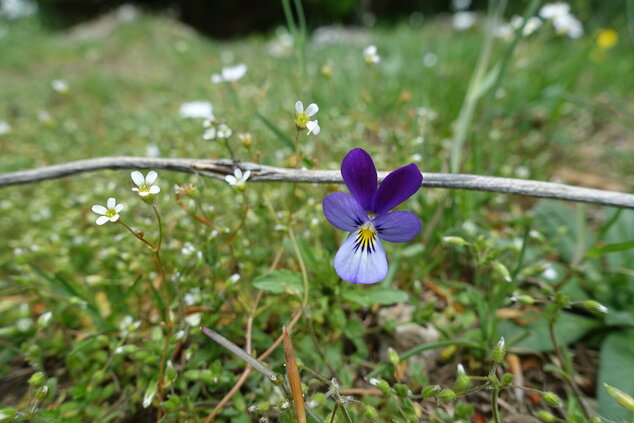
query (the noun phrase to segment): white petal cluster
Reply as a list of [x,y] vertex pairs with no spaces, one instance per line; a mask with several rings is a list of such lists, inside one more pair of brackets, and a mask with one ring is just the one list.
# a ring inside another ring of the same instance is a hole
[[575,39],[581,37],[584,31],[582,23],[570,12],[570,5],[564,2],[548,3],[540,8],[539,15],[542,19],[551,21],[557,33],[561,35],[566,35],[571,38]]
[[308,129],[308,134],[312,134],[317,135],[320,133],[320,127],[317,119],[313,120],[309,119],[313,116],[319,111],[319,107],[314,103],[310,104],[305,110],[302,102],[298,100],[295,104],[295,112],[296,110],[295,121],[296,127],[300,129]]
[[214,124],[210,127],[204,132],[202,137],[204,140],[223,139],[228,138],[232,135],[232,131],[230,127],[223,123],[217,123],[219,124]]
[[99,205],[93,205],[91,210],[95,213],[100,215],[96,220],[96,225],[102,225],[109,221],[112,222],[116,222],[120,217],[119,213],[123,210],[124,206],[123,204],[117,204],[115,198],[112,197],[107,200],[106,207]]
[[131,177],[136,187],[132,187],[132,191],[138,192],[138,196],[145,197],[158,194],[160,191],[160,187],[154,184],[158,176],[157,172],[151,171],[144,177],[140,171],[134,171],[131,173]]
[[242,78],[246,73],[248,68],[246,64],[242,63],[234,66],[222,67],[220,74],[216,73],[211,76],[211,81],[215,84],[225,82],[229,82],[236,81]]
[[213,106],[210,102],[204,101],[193,101],[189,102],[181,103],[179,111],[180,116],[184,118],[203,119],[214,119],[213,110]]
[[225,175],[225,181],[231,185],[239,189],[244,189],[245,185],[251,174],[250,169],[243,173],[240,168],[236,168],[233,175]]
[[370,45],[366,47],[365,47],[363,51],[363,56],[365,63],[369,65],[376,64],[380,62],[380,57],[377,52],[377,47],[374,45]]
[[460,11],[455,13],[452,17],[452,23],[455,30],[462,31],[467,30],[475,25],[477,20],[477,15],[475,12],[465,11]]
[[51,82],[51,88],[56,92],[60,94],[66,94],[70,92],[70,88],[68,82],[64,80],[60,79],[56,79]]

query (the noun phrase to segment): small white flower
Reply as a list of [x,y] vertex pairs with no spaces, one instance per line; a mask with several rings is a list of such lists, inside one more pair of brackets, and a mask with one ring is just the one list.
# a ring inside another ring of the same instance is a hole
[[558,275],[558,273],[552,266],[548,266],[542,273],[542,275],[545,279],[552,280],[550,281],[557,279]]
[[11,127],[6,121],[0,121],[0,135],[2,135],[10,133],[12,128]]
[[8,20],[13,20],[24,17],[32,15],[37,12],[38,7],[37,3],[29,0],[4,0],[0,2],[0,17],[5,18]]
[[53,90],[61,94],[67,94],[70,90],[68,82],[64,80],[60,79],[56,79],[51,82],[51,86]]
[[423,55],[423,62],[424,66],[430,68],[436,65],[437,64],[437,60],[438,58],[436,54],[432,52],[428,52]]
[[[541,26],[542,22],[538,17],[532,16],[526,22],[522,31],[522,35],[526,37],[534,33]],[[523,17],[519,16],[514,16],[511,20],[511,25],[515,30],[521,27],[524,21]]]
[[155,144],[148,144],[146,147],[146,155],[149,157],[155,158],[160,156],[160,151],[159,147]]
[[553,19],[553,25],[555,29],[558,34],[567,35],[569,38],[576,39],[582,36],[584,31],[583,26],[580,21],[570,14],[559,16]]
[[228,138],[232,135],[232,131],[225,123],[220,123],[209,128],[204,132],[202,138],[205,140],[212,140],[218,138]]
[[377,47],[374,45],[370,45],[366,47],[365,47],[363,51],[363,56],[365,63],[369,65],[376,64],[380,62],[380,57],[377,53]]
[[99,205],[93,205],[92,208],[93,212],[100,215],[97,219],[96,222],[97,225],[102,225],[109,221],[112,222],[116,222],[120,217],[119,213],[123,210],[124,206],[123,204],[116,204],[116,199],[111,197],[107,201],[106,207]]
[[190,101],[192,102],[181,103],[179,111],[180,116],[184,118],[205,119],[214,119],[213,110],[213,106],[210,102],[204,101]]
[[308,121],[306,124],[306,127],[308,130],[307,134],[310,135],[311,133],[317,136],[320,132],[320,127],[317,120],[316,119],[312,121]]
[[216,137],[221,138],[227,138],[231,136],[232,132],[232,131],[226,124],[222,123],[218,126]]
[[310,118],[316,114],[319,110],[319,107],[314,103],[310,104],[304,111],[303,103],[300,101],[295,102],[295,109],[296,113],[295,118],[295,124],[298,129],[308,129],[308,134],[312,134],[317,135],[320,131],[320,127],[317,120],[312,121]]
[[369,381],[370,385],[377,387],[376,386],[378,385],[379,381],[378,379],[374,378],[370,378]]
[[454,29],[459,31],[463,31],[468,29],[475,25],[477,17],[477,15],[475,12],[461,11],[455,13],[452,18],[452,22]]
[[542,6],[539,12],[539,16],[546,20],[550,19],[554,19],[561,16],[568,15],[570,12],[570,5],[564,2],[557,2],[555,3],[550,3]]
[[246,64],[242,63],[237,65],[228,67],[222,67],[220,74],[213,74],[211,77],[211,81],[215,84],[225,82],[229,82],[236,81],[242,78],[246,73],[248,68]]
[[137,186],[132,188],[132,191],[138,192],[139,196],[146,197],[160,193],[160,187],[154,184],[158,176],[157,172],[153,171],[148,172],[147,176],[144,177],[140,171],[134,171],[130,174],[133,181]]
[[225,181],[231,185],[239,189],[244,189],[246,182],[249,178],[251,174],[250,169],[243,173],[239,167],[234,170],[234,175],[225,175]]

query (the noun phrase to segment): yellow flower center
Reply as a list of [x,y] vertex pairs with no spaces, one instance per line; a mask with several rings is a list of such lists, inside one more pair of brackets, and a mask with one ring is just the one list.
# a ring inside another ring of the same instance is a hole
[[306,124],[310,121],[310,119],[305,112],[300,112],[302,113],[296,113],[296,117],[295,122],[296,126],[301,129],[306,128]]
[[369,253],[375,251],[375,241],[377,232],[373,225],[369,222],[360,227],[355,243],[355,251],[360,248],[362,252],[366,251]]
[[105,214],[106,217],[110,218],[114,217],[117,213],[114,209],[108,209]]

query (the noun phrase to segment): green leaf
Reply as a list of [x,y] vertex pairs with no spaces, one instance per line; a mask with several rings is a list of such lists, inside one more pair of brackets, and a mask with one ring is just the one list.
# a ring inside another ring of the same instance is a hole
[[[525,326],[521,326],[509,320],[503,320],[499,325],[500,334],[507,339],[513,339],[519,334],[523,332],[528,335],[512,347],[532,351],[544,352],[553,350],[549,332],[548,325],[544,319],[540,318]],[[555,333],[560,344],[567,345],[579,339],[588,332],[601,326],[601,321],[594,319],[585,317],[570,313],[562,312],[559,320],[555,325]]]
[[359,304],[366,307],[370,307],[374,304],[388,305],[409,300],[406,292],[393,288],[378,286],[367,289],[358,289],[345,291],[341,294],[345,300]]
[[609,311],[605,318],[605,324],[609,326],[625,326],[634,327],[634,312],[618,310],[609,310]]
[[606,383],[630,395],[634,395],[634,366],[632,366],[632,360],[634,356],[634,330],[630,330],[611,333],[605,340],[601,348],[599,378],[597,385],[599,414],[608,416],[611,420],[621,422],[634,423],[634,412],[627,410],[619,405],[609,394],[603,385]]
[[586,255],[593,258],[602,256],[609,253],[625,251],[634,248],[634,240],[623,242],[613,244],[609,244],[592,248],[586,251]]
[[253,280],[253,285],[258,289],[278,294],[285,292],[294,295],[301,296],[303,293],[303,285],[300,273],[284,269],[284,270],[275,271],[258,277]]
[[276,135],[279,141],[293,152],[295,149],[294,143],[287,135],[282,132],[282,130],[261,114],[256,112],[256,116]]

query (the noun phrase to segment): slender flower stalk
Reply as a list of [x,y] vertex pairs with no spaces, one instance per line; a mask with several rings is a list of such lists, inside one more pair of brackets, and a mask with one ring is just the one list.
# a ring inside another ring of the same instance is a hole
[[352,233],[344,242],[335,256],[334,265],[337,274],[344,280],[355,283],[370,284],[384,280],[388,271],[388,264],[381,240],[392,242],[403,242],[410,241],[420,232],[422,225],[420,219],[409,211],[390,211],[418,191],[422,183],[423,176],[415,164],[404,166],[390,173],[377,188],[377,172],[371,157],[366,151],[357,148],[350,151],[342,161],[341,172],[345,183],[352,195],[339,192],[328,195],[323,201],[323,210],[326,217],[333,226]]

